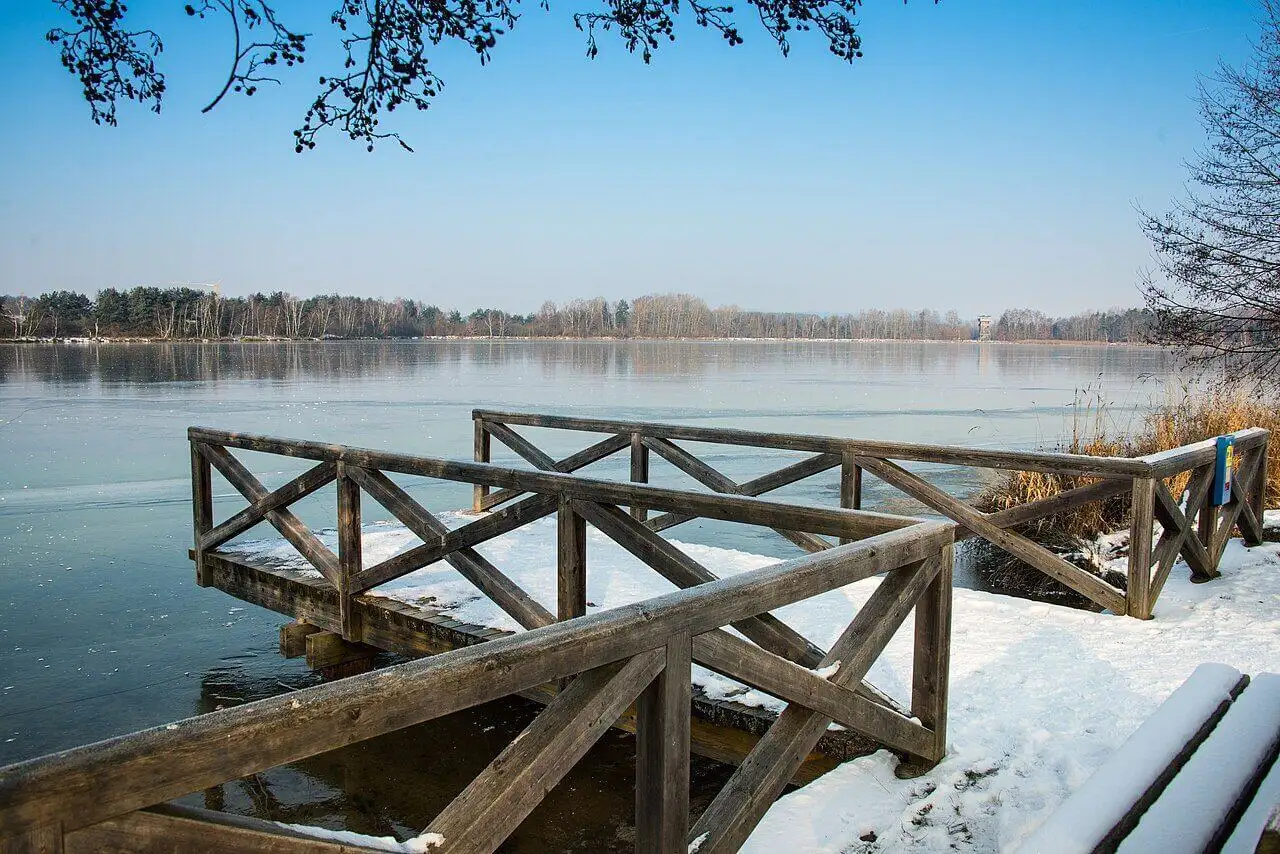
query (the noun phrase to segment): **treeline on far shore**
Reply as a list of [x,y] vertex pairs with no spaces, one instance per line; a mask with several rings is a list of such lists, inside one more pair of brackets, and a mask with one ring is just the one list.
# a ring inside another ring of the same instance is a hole
[[1154,318],[1146,309],[1095,311],[1054,318],[1032,309],[1011,309],[990,318],[989,326],[955,311],[868,310],[841,314],[754,311],[732,306],[709,307],[701,298],[683,294],[652,294],[628,300],[577,299],[558,305],[548,300],[535,313],[522,314],[481,307],[467,314],[418,300],[329,295],[300,298],[282,291],[227,298],[212,289],[139,287],[126,290],[107,288],[92,296],[70,291],[53,291],[34,297],[0,296],[0,310],[6,323],[0,334],[16,338],[142,338],[162,340],[235,338],[301,339],[438,336],[541,337],[727,338],[969,340],[981,337],[1012,341],[1143,342]]

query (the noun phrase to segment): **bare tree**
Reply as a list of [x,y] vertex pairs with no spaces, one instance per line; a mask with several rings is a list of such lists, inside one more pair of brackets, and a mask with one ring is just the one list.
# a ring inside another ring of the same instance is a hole
[[[409,150],[397,132],[383,130],[381,120],[400,106],[426,110],[444,85],[428,60],[432,49],[446,42],[466,44],[485,65],[499,40],[516,26],[520,0],[340,0],[329,17],[336,34],[338,67],[318,76],[318,88],[294,137],[297,152],[315,147],[317,134],[331,128],[372,149],[377,140],[393,139]],[[167,90],[164,72],[156,65],[164,45],[155,30],[133,26],[133,15],[120,0],[54,0],[71,18],[68,26],[51,29],[45,38],[60,50],[62,65],[78,78],[95,123],[116,125],[119,101],[134,101],[158,113]],[[186,5],[188,16],[224,20],[233,47],[225,81],[204,110],[208,111],[233,92],[251,97],[263,83],[282,83],[282,72],[304,63],[312,36],[284,22],[273,0],[204,0]],[[647,64],[661,43],[676,40],[677,19],[683,11],[699,26],[719,33],[729,46],[742,44],[745,38],[736,21],[735,7],[713,0],[602,0],[598,8],[575,12],[572,23],[586,35],[588,56],[594,58],[599,50],[597,35],[615,31],[628,51],[639,54]],[[836,57],[848,63],[863,55],[855,15],[861,0],[745,0],[745,5],[785,56],[794,32],[813,31]]]
[[1142,213],[1144,229],[1158,254],[1158,271],[1144,281],[1144,295],[1156,315],[1155,342],[1181,347],[1191,363],[1222,368],[1225,376],[1258,386],[1280,387],[1280,4],[1263,0],[1262,32],[1252,62],[1240,70],[1221,64],[1215,77],[1201,84],[1198,101],[1210,146],[1189,166],[1193,187],[1164,217]]

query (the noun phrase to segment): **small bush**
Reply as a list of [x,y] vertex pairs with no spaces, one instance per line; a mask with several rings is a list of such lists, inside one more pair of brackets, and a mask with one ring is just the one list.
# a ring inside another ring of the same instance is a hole
[[[1272,431],[1267,463],[1267,507],[1280,507],[1280,401],[1265,402],[1238,392],[1194,392],[1186,388],[1164,405],[1148,414],[1133,435],[1115,435],[1108,431],[1107,405],[1096,392],[1083,399],[1078,394],[1071,440],[1055,449],[1062,452],[1099,456],[1137,457],[1189,444],[1249,427],[1263,427]],[[1083,551],[1076,562],[1097,572],[1102,561],[1088,558],[1088,545],[1103,535],[1128,528],[1131,498],[1124,493],[1102,502],[1093,503],[1015,528],[1019,532],[1057,551]],[[994,512],[1049,497],[1097,481],[1093,478],[1037,472],[1006,472],[978,495],[975,504],[983,512]],[[1066,589],[997,549],[979,549],[980,571],[995,585],[1041,598]],[[1169,480],[1170,491],[1177,497],[1186,489],[1187,474]],[[1107,579],[1122,584],[1123,579]]]

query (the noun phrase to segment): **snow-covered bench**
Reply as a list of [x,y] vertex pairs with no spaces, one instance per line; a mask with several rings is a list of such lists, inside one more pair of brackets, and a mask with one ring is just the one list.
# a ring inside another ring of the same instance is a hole
[[1245,854],[1265,850],[1261,837],[1280,795],[1280,674],[1261,674],[1251,679],[1224,664],[1202,664],[1074,795],[1070,796],[1019,849],[1028,854],[1086,854],[1090,852],[1154,852],[1158,854],[1217,851]]

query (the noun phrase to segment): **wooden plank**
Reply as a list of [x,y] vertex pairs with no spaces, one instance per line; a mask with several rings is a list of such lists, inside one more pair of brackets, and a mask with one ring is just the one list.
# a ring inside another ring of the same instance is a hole
[[1126,614],[1141,619],[1151,618],[1153,604],[1150,598],[1154,501],[1156,480],[1147,478],[1135,478],[1133,482],[1126,599]]
[[[453,552],[474,546],[517,529],[531,522],[555,512],[560,502],[556,496],[533,495],[501,510],[493,512],[480,519],[437,536],[423,537],[424,543],[365,570],[357,577],[353,589],[357,592],[363,592],[444,559]],[[418,505],[418,517],[427,512]]]
[[[611,436],[557,462],[555,470],[562,473],[572,473],[628,447],[630,441],[628,436]],[[524,494],[524,489],[501,489],[483,500],[481,509],[489,509]]]
[[[649,483],[649,450],[643,443],[641,434],[633,433],[630,437],[631,456],[630,461],[630,480],[634,483]],[[630,513],[637,521],[644,522],[647,517],[647,509],[643,507],[630,507]]]
[[[699,482],[718,492],[733,495],[739,494],[739,485],[684,449],[665,439],[654,439],[645,437],[642,441],[644,445]],[[776,532],[809,552],[817,552],[831,547],[830,543],[812,534],[790,529],[773,528]]]
[[575,506],[563,500],[559,506],[557,520],[557,618],[560,622],[586,615],[587,556],[586,551],[586,522],[575,510]]
[[127,814],[77,831],[67,836],[68,850],[109,854],[170,854],[193,851],[216,852],[220,854],[355,854],[380,850],[308,836],[271,821],[178,805],[166,804]]
[[[1253,479],[1252,489],[1248,497],[1254,519],[1259,522],[1264,519],[1265,504],[1268,476],[1269,435],[1262,441],[1256,452],[1260,461]],[[1261,545],[1265,536],[1260,523],[1256,528],[1251,528],[1244,536],[1246,546],[1252,546]]]
[[648,508],[692,513],[700,517],[858,539],[909,526],[917,521],[906,517],[781,502],[736,495],[715,495],[568,475],[557,472],[534,471],[453,460],[446,460],[298,440],[287,440],[193,427],[187,432],[195,441],[217,441],[228,446],[298,458],[342,461],[365,469],[423,476],[468,483],[480,483],[621,506],[641,505]]
[[358,482],[349,476],[352,467],[340,462],[337,466],[337,495],[338,553],[340,575],[338,587],[342,638],[357,641],[360,637],[360,627],[352,606],[353,586],[354,579],[362,572],[362,523],[360,489]]
[[[491,459],[491,440],[483,419],[476,417],[473,421],[473,453],[474,461],[480,463],[488,463]],[[482,484],[473,484],[473,512],[481,512],[485,507],[485,500],[488,496],[489,486]]]
[[[471,548],[465,548],[446,555],[445,560],[505,612],[526,628],[534,628],[555,622],[553,615],[519,586]],[[445,537],[448,532],[447,527],[422,507],[382,472],[353,467],[349,473],[374,499],[399,519],[410,531],[424,540]]]
[[856,461],[867,470],[921,502],[940,512],[1025,562],[1118,614],[1125,613],[1125,597],[1123,593],[1100,579],[1069,563],[1042,546],[1012,532],[1001,529],[977,511],[892,462],[858,456]]
[[[75,829],[178,796],[503,697],[661,646],[676,633],[700,634],[756,613],[771,610],[933,555],[952,539],[952,526],[922,521],[909,529],[891,532],[842,547],[580,618],[309,689],[245,704],[0,769],[0,825],[14,833],[59,818]],[[898,573],[891,573],[880,588],[885,588]]]
[[[1089,503],[1104,500],[1131,490],[1131,481],[1127,479],[1111,478],[1061,492],[1056,495],[985,515],[986,520],[999,527],[1006,529],[1071,510]],[[962,527],[957,533],[957,542],[980,535]]]
[[915,606],[914,647],[911,712],[932,735],[930,750],[918,754],[931,765],[941,761],[946,752],[947,718],[949,686],[952,607],[952,576],[954,560],[953,546],[946,546],[939,559],[940,567],[921,595]]
[[[801,760],[832,721],[818,712],[795,705],[789,705],[739,768],[732,775],[690,831],[690,840],[703,837],[699,854],[729,854],[737,851],[779,794]],[[916,565],[889,573],[832,647],[826,664],[841,662],[831,680],[843,686],[860,682],[942,565],[936,554]]]
[[279,644],[281,655],[287,658],[297,658],[306,654],[306,636],[322,631],[321,627],[302,621],[295,621],[279,627]]
[[[1252,455],[1243,462],[1237,475],[1237,482],[1234,486],[1238,489],[1239,514],[1236,521],[1246,545],[1257,545],[1263,542],[1262,512],[1256,512],[1254,504],[1259,502],[1262,494],[1256,485],[1260,481],[1265,483],[1266,475],[1266,444],[1253,451]],[[1239,472],[1245,472],[1244,480],[1239,479]]]
[[[826,471],[839,465],[840,457],[834,454],[819,454],[807,459],[737,485],[736,494],[754,497]],[[696,518],[694,515],[673,512],[655,518],[647,523],[652,531],[661,531]]]
[[267,512],[286,506],[319,490],[336,478],[337,465],[332,462],[322,462],[286,484],[255,501],[200,538],[200,547],[206,549],[216,548],[263,521]]
[[[479,626],[470,626],[435,617],[430,609],[376,596],[356,597],[364,643],[410,658],[433,655],[512,634]],[[215,553],[209,556],[214,587],[251,603],[287,613],[291,607],[307,613],[311,622],[338,627],[336,591],[321,580],[289,570],[250,566]],[[691,723],[695,752],[726,764],[739,764],[777,716],[773,712],[728,701],[694,697],[695,720]],[[851,730],[828,730],[791,780],[794,785],[803,785],[835,767],[836,763],[874,752],[882,746]],[[519,692],[524,696],[545,705],[556,694],[553,686],[545,685]],[[634,724],[624,716],[617,726],[634,732]],[[855,689],[870,694],[875,690],[869,686]],[[871,700],[884,705],[880,697]]]
[[[679,588],[689,588],[717,580],[717,576],[669,542],[615,507],[574,501],[573,506],[582,517],[607,536]],[[763,613],[735,622],[734,627],[762,647],[805,666],[816,666],[826,653],[770,614]]]
[[0,829],[0,854],[61,854],[64,850],[64,836],[60,822],[51,823],[27,829],[25,832],[11,835]]
[[[1156,482],[1154,512],[1156,517],[1166,530],[1166,536],[1170,530],[1177,532],[1174,536],[1181,536],[1178,548],[1173,551],[1173,556],[1182,553],[1192,571],[1192,578],[1207,580],[1217,575],[1212,558],[1203,544],[1191,531],[1190,522],[1163,482]],[[1192,472],[1187,489],[1187,507],[1194,508],[1201,506],[1208,497],[1214,476],[1212,467],[1206,466]],[[1151,593],[1152,602],[1156,600],[1158,593]],[[1153,582],[1153,591],[1159,586]]]
[[[1196,443],[1160,452],[1141,458],[1151,469],[1146,476],[1154,478],[1166,478],[1214,462],[1217,454],[1215,437]],[[1255,447],[1267,441],[1269,432],[1262,428],[1248,428],[1228,434],[1232,439],[1238,452]]]
[[1277,804],[1272,810],[1267,820],[1256,848],[1256,854],[1280,854],[1280,804]]
[[[437,834],[442,840],[436,845],[443,854],[486,854],[495,851],[571,768],[578,762],[662,669],[666,655],[660,650],[649,650],[623,662],[609,664],[581,674],[544,709],[525,730],[432,821],[425,832]],[[688,706],[681,714],[688,725]]]
[[198,446],[193,443],[190,449],[194,541],[197,584],[202,587],[207,586],[205,576],[203,556],[206,546],[202,545],[202,540],[213,527],[212,484],[210,464],[199,451]]
[[476,409],[473,415],[510,425],[537,426],[589,432],[639,432],[648,437],[789,450],[834,453],[850,452],[862,456],[1013,470],[1054,472],[1090,476],[1152,476],[1151,464],[1139,459],[1044,452],[1004,451],[947,446],[852,439],[845,438],[635,421],[596,419]]
[[309,633],[304,638],[306,662],[310,669],[317,670],[356,661],[372,659],[378,653],[376,648],[360,643],[345,640],[341,635],[325,631]]
[[640,694],[637,703],[635,814],[637,854],[666,854],[683,851],[689,827],[691,670],[691,639],[687,633],[680,633],[670,639],[663,650],[663,668]]
[[693,642],[694,660],[704,667],[788,702],[820,712],[845,727],[867,736],[891,749],[921,757],[931,757],[935,734],[910,718],[875,702],[848,688],[835,684],[805,668],[723,631],[719,630],[698,635]]
[[[267,511],[266,518],[295,549],[336,588],[339,584],[340,572],[337,556],[322,543],[299,518],[285,507]],[[269,493],[257,478],[224,448],[202,444],[199,451],[248,501],[255,502],[267,497]]]
[[[857,464],[853,454],[847,452],[842,455],[842,465],[840,485],[840,507],[855,510],[861,509],[862,501],[862,468]],[[846,538],[841,538],[841,545],[850,541]]]
[[1254,470],[1258,461],[1256,457],[1245,457],[1233,478],[1233,487],[1231,501],[1222,507],[1217,525],[1214,531],[1212,544],[1210,551],[1214,561],[1215,570],[1229,541],[1232,530],[1240,520],[1248,505],[1247,497]]
[[487,430],[492,437],[497,439],[527,461],[539,469],[550,471],[557,471],[557,461],[552,458],[525,438],[504,424],[494,422],[487,424]]

